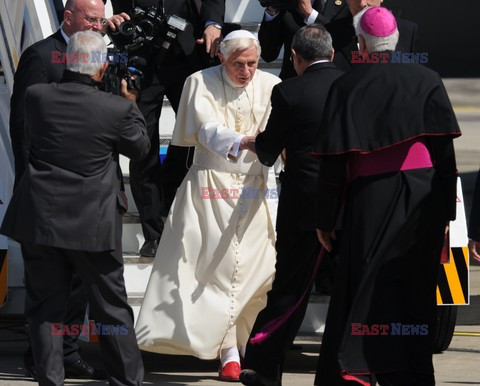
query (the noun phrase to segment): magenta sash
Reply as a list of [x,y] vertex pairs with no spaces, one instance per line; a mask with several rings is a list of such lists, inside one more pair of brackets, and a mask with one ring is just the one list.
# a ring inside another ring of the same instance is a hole
[[349,172],[351,179],[362,177],[387,173],[405,170],[410,170],[422,168],[429,168],[433,166],[430,154],[423,138],[416,138],[386,148],[367,153],[355,153],[349,162]]

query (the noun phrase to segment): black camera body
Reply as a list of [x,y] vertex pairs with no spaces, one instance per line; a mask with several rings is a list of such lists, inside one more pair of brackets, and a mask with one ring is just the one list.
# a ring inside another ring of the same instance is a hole
[[293,10],[298,8],[298,0],[259,0],[260,3],[262,7],[266,7],[271,6],[277,9],[282,10]]
[[176,39],[179,32],[184,31],[189,23],[185,20],[175,15],[171,15],[163,14],[158,7],[154,6],[148,8],[144,8],[136,6],[134,9],[130,19],[123,22],[116,31],[111,31],[108,34],[116,48],[122,49],[128,52],[134,51],[144,46],[151,47],[155,49],[163,49],[168,50],[172,42]]
[[101,88],[103,91],[117,95],[121,95],[121,80],[124,79],[127,81],[127,88],[136,91],[139,96],[141,92],[141,81],[143,78],[143,74],[140,68],[143,68],[146,64],[146,60],[137,56],[129,57],[127,52],[121,52],[116,48],[108,48],[107,58],[109,65],[102,81]]
[[108,34],[115,48],[109,49],[108,56],[109,66],[105,75],[102,87],[104,91],[120,95],[120,85],[122,78],[127,81],[129,89],[135,89],[139,94],[141,90],[140,82],[143,77],[142,69],[147,65],[147,60],[139,56],[131,56],[134,52],[144,47],[150,48],[156,55],[155,65],[159,66],[169,48],[177,37],[178,33],[185,30],[189,23],[185,20],[175,15],[166,15],[156,6],[145,8],[136,6],[130,16],[130,20],[126,20],[114,31],[109,31]]

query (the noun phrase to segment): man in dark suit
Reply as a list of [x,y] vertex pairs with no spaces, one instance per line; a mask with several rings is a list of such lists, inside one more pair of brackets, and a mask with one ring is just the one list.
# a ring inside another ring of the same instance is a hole
[[[293,63],[290,59],[291,51],[291,45],[294,34],[303,26],[314,23],[320,23],[328,27],[329,23],[342,22],[348,19],[350,24],[352,23],[350,11],[346,0],[339,1],[329,0],[298,0],[298,6],[296,9],[284,10],[279,10],[273,6],[283,2],[278,1],[271,1],[271,5],[266,8],[264,18],[261,24],[259,32],[259,40],[261,44],[262,50],[261,56],[265,61],[270,62],[277,59],[283,45],[284,48],[282,66],[280,77],[282,80],[297,76]],[[334,258],[334,254],[328,254],[324,259],[319,269],[315,285],[315,292],[330,295],[333,281]],[[283,171],[280,174],[280,180],[283,181]],[[331,33],[333,40],[335,46],[335,36]],[[336,55],[333,62],[336,64]]]
[[[307,24],[319,23],[325,25],[333,21],[342,19],[350,16],[346,1],[322,0],[298,0],[298,9],[280,10],[271,5],[266,8],[264,17],[261,24],[258,35],[262,50],[261,56],[267,63],[276,60],[280,52],[283,45],[284,49],[281,72],[279,76],[283,80],[297,75],[290,59],[290,50],[293,37],[296,32],[303,26]],[[277,1],[272,3],[281,3]]]
[[[285,176],[280,194],[276,228],[277,232],[276,250],[277,254],[276,272],[272,288],[268,295],[267,305],[259,314],[254,325],[246,351],[245,365],[240,378],[245,385],[280,385],[285,354],[291,346],[305,314],[318,260],[319,244],[315,229],[314,207],[319,163],[310,155],[322,118],[324,105],[331,85],[342,73],[331,63],[333,53],[330,36],[323,26],[316,24],[301,28],[294,36],[291,49],[294,66],[299,76],[286,80],[274,87],[271,98],[272,110],[266,129],[256,137],[254,147],[261,162],[268,166],[272,166],[282,150],[286,148],[287,158]],[[269,334],[265,340],[256,344],[257,334]],[[264,327],[277,323],[281,326],[272,330]]]
[[17,185],[25,169],[25,165],[28,161],[28,150],[25,145],[24,125],[25,91],[31,84],[44,83],[58,82],[61,78],[66,65],[63,56],[66,51],[68,37],[78,31],[87,30],[100,31],[104,28],[105,22],[104,3],[100,0],[69,0],[66,5],[62,27],[53,34],[27,48],[22,54],[15,74],[13,91],[11,99],[10,133],[15,162],[15,186]]
[[[72,328],[82,329],[83,321],[74,326],[63,326],[74,271],[80,276],[88,296],[90,311],[96,322],[101,324],[99,335],[104,364],[111,385],[142,385],[143,367],[133,328],[133,313],[127,302],[123,274],[123,264],[121,247],[122,217],[125,207],[121,193],[121,175],[119,165],[119,152],[136,160],[142,157],[150,150],[144,120],[134,101],[135,96],[128,92],[125,81],[121,82],[124,98],[98,91],[95,86],[101,80],[108,64],[97,62],[93,59],[68,62],[61,83],[37,84],[28,88],[25,98],[25,125],[30,144],[30,153],[27,167],[11,199],[0,232],[21,243],[26,275],[26,299],[25,310],[36,368],[40,385],[63,385],[64,376],[62,335],[69,335]],[[69,58],[92,51],[106,54],[106,46],[100,34],[90,31],[82,31],[70,37],[66,53]]]
[[[65,56],[68,38],[75,32],[85,30],[101,31],[107,22],[111,28],[121,23],[124,17],[128,18],[128,14],[114,15],[108,22],[104,17],[104,3],[100,0],[69,0],[66,4],[64,14],[64,20],[61,28],[50,36],[28,47],[21,56],[14,79],[13,93],[11,98],[10,127],[10,134],[15,163],[15,175],[14,190],[18,184],[25,170],[29,157],[24,128],[25,120],[25,94],[28,87],[34,84],[59,82],[66,67]],[[96,371],[80,358],[77,342],[78,334],[64,336],[64,357],[66,373],[68,377],[104,378],[104,372]],[[81,282],[75,274],[73,278],[68,310],[64,323],[69,325],[83,323],[87,305],[87,299]],[[35,370],[30,349],[27,349],[24,360],[27,373],[35,378]]]
[[145,58],[148,65],[143,69],[144,77],[142,84],[142,93],[138,103],[146,121],[151,145],[149,155],[141,161],[130,162],[130,183],[134,199],[139,212],[145,242],[139,251],[142,256],[155,256],[161,234],[163,230],[163,217],[167,216],[177,188],[181,183],[193,158],[194,148],[169,146],[162,172],[159,156],[159,121],[165,94],[176,113],[185,80],[192,73],[208,66],[210,59],[216,54],[223,24],[225,9],[225,0],[138,0],[134,2],[130,0],[112,1],[114,12],[126,12],[132,14],[133,5],[146,8],[163,5],[166,14],[178,16],[191,22],[186,30],[179,33],[178,37],[163,58],[160,50],[144,48],[134,54]]

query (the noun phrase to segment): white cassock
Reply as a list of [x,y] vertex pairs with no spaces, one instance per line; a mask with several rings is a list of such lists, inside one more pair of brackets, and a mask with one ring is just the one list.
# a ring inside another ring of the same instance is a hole
[[[231,153],[236,153],[240,134],[254,135],[265,128],[271,109],[270,100],[272,87],[281,80],[273,75],[257,70],[251,82],[245,87],[235,87],[221,65],[192,74],[186,81],[181,99],[172,141],[176,146],[196,146],[193,164],[178,190],[166,222],[136,326],[136,333],[141,349],[160,353],[193,355],[203,359],[216,359],[222,348],[245,346],[257,314],[266,305],[266,296],[273,280],[276,254],[274,224],[269,206],[266,201],[277,203],[276,185],[266,187],[268,169],[261,164],[254,153],[240,150],[235,158]],[[247,196],[242,198],[242,189]]]

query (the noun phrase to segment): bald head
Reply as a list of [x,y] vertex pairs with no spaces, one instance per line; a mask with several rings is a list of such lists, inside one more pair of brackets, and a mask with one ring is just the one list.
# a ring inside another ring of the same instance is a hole
[[98,31],[96,32],[102,31],[104,27],[103,20],[105,20],[105,7],[102,0],[68,0],[65,6],[63,30],[69,37],[76,32],[88,30]]

